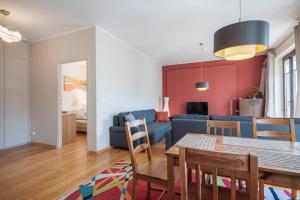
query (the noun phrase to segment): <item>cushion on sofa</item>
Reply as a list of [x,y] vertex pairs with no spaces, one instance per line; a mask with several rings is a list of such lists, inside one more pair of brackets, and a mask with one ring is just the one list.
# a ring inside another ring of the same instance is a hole
[[252,122],[253,118],[252,116],[231,116],[231,121],[245,121]]
[[144,110],[136,111],[132,112],[136,119],[141,119],[145,118],[146,122],[146,123],[150,123],[155,121],[155,111],[154,109],[150,109],[148,110]]
[[214,115],[210,116],[210,120],[214,120],[225,121],[230,121],[231,120],[231,116],[212,116]]
[[[131,113],[127,114],[129,115],[125,115],[125,118],[126,122],[132,122],[136,120],[133,114]],[[132,134],[135,133],[139,132],[140,131],[141,131],[140,127],[137,125],[138,126],[131,127],[131,130]]]
[[207,115],[189,114],[185,114],[183,115],[176,115],[172,118],[175,119],[195,119],[204,120],[208,120],[209,118],[209,116]]
[[171,139],[171,143],[174,144],[180,139],[187,133],[206,133],[207,121],[208,120],[189,119],[174,119],[172,120]]
[[169,122],[170,120],[168,114],[168,112],[156,112],[156,117],[155,115],[156,121],[157,122]]
[[119,126],[119,116],[118,115],[114,115],[113,118],[113,126]]
[[300,124],[300,118],[294,118],[294,123],[296,124]]
[[126,123],[125,116],[129,114],[131,112],[121,112],[123,113],[119,113],[118,117],[119,115],[119,125],[121,126],[125,126],[125,121]]

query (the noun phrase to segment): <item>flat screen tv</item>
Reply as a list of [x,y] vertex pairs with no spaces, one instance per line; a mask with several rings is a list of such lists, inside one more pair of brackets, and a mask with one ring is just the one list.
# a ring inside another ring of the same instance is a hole
[[208,115],[208,102],[188,102],[187,105],[187,114],[195,114],[204,115]]

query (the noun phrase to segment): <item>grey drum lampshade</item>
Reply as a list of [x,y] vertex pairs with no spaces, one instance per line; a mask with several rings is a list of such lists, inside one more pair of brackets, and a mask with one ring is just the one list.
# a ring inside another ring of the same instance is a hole
[[195,84],[195,88],[199,91],[204,91],[208,89],[209,89],[209,83],[207,82],[196,82]]
[[255,20],[248,21],[244,21],[232,24],[224,27],[215,32],[214,37],[214,56],[225,58],[227,60],[241,60],[253,57],[258,53],[262,52],[268,49],[269,45],[269,23],[265,21]]

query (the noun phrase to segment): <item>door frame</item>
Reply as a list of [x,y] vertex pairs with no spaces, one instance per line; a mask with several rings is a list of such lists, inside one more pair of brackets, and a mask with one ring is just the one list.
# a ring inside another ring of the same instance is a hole
[[62,147],[62,98],[63,86],[62,69],[62,65],[77,62],[86,62],[86,76],[87,86],[86,93],[87,93],[86,97],[87,107],[86,105],[87,111],[86,115],[87,121],[87,147],[88,145],[87,152],[89,148],[90,150],[90,140],[91,136],[90,129],[90,122],[89,124],[90,118],[89,119],[90,113],[90,100],[91,98],[89,88],[90,79],[89,74],[89,60],[87,57],[86,59],[72,60],[60,63],[57,68],[57,139],[56,148],[58,149]]

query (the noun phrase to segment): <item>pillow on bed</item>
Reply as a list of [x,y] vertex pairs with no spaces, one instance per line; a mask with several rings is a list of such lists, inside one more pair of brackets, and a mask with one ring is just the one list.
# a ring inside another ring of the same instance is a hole
[[87,116],[86,118],[86,110],[80,110],[76,111],[76,119],[81,120],[86,120]]

